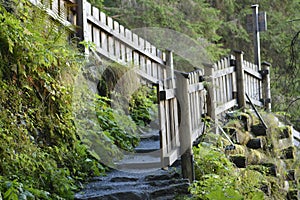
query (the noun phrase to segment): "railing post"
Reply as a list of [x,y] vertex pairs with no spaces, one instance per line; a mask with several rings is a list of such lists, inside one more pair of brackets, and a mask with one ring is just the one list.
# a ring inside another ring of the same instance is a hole
[[263,94],[263,96],[265,109],[267,112],[271,112],[271,97],[270,80],[270,68],[271,64],[267,62],[263,62],[262,65],[262,74],[263,78],[262,82],[263,90],[262,88]]
[[[218,123],[216,111],[217,106],[216,97],[215,91],[216,91],[215,87],[214,70],[214,66],[212,65],[206,65],[204,69],[206,78],[208,94],[207,92],[207,113],[208,115],[215,124],[215,125]],[[217,126],[215,126],[215,130],[212,130],[217,134],[218,134],[218,130]]]
[[[87,23],[87,19],[86,4],[86,0],[77,0],[77,20],[76,24],[78,28],[77,29],[77,36],[81,42],[87,39],[88,37],[87,30],[88,32]],[[84,47],[81,48],[84,48],[84,52],[87,56],[89,52],[89,49]]]
[[180,142],[181,160],[182,172],[183,178],[188,178],[191,183],[194,179],[193,157],[192,150],[192,134],[191,117],[190,106],[189,97],[188,84],[188,80],[189,76],[185,77],[182,74],[178,73],[177,78],[177,90],[176,92],[180,108],[181,114],[181,121],[179,127]]
[[173,56],[173,51],[171,50],[167,50],[166,53],[166,58],[167,74],[167,78],[170,79],[171,82],[170,83],[168,86],[171,88],[175,88],[174,72]]
[[241,109],[245,109],[246,107],[245,91],[244,78],[243,60],[243,56],[244,52],[240,51],[235,51],[236,65],[236,73],[237,95],[238,107]]

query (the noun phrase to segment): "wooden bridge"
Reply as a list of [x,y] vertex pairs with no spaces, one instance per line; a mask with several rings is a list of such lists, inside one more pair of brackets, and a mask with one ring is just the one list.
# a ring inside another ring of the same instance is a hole
[[[248,62],[243,59],[243,52],[235,51],[234,55],[227,56],[215,64],[205,65],[205,68],[187,73],[174,70],[173,61],[173,52],[159,49],[120,24],[104,13],[100,11],[85,0],[51,0],[41,2],[37,0],[30,0],[33,4],[38,5],[47,11],[54,19],[67,26],[70,26],[70,31],[75,30],[76,35],[82,40],[93,42],[96,46],[96,52],[101,57],[125,65],[132,65],[136,66],[136,72],[141,79],[156,86],[158,95],[159,103],[160,136],[161,146],[161,167],[172,165],[180,156],[182,161],[183,176],[192,179],[192,152],[191,148],[194,141],[202,134],[204,126],[203,116],[207,115],[217,124],[219,119],[223,116],[225,112],[237,108],[246,108],[249,102],[245,94],[249,96],[251,101],[255,106],[264,107],[267,111],[271,111],[271,102],[269,65],[266,63],[262,63],[262,70],[256,65]],[[294,135],[295,140],[295,144],[299,145],[300,137],[298,133]],[[89,53],[89,49],[85,49],[85,53]]]

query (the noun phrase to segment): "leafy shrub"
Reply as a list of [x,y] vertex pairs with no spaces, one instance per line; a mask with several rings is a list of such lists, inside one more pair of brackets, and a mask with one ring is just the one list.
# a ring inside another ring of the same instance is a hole
[[190,190],[193,195],[192,199],[212,199],[216,200],[231,199],[254,199],[252,200],[264,199],[264,193],[260,189],[263,181],[265,180],[263,175],[259,172],[248,169],[237,171],[229,160],[221,150],[211,145],[199,145],[199,148],[194,147],[196,181],[191,185]]
[[107,137],[113,141],[113,143],[122,149],[132,151],[134,147],[138,144],[139,139],[136,133],[136,125],[129,116],[125,115],[124,111],[120,110],[115,110],[110,107],[111,100],[105,97],[97,96],[96,99],[96,112],[99,122],[99,124],[103,132]]
[[135,91],[130,100],[130,108],[129,106],[130,115],[135,122],[139,125],[146,125],[151,122],[154,118],[155,117],[157,117],[157,107],[154,102],[157,102],[157,95],[155,90],[150,88],[146,86],[142,86],[144,87],[140,87],[137,91]]
[[[65,29],[50,19],[40,10],[34,7],[27,1],[8,1],[13,3],[4,8],[0,2],[0,110],[0,199],[50,199],[73,198],[73,192],[81,186],[80,182],[85,181],[90,175],[98,175],[105,170],[91,155],[86,148],[78,139],[73,121],[71,101],[72,97],[72,80],[83,60],[83,55],[76,51],[66,40],[68,34]],[[6,9],[12,5],[14,9]]]

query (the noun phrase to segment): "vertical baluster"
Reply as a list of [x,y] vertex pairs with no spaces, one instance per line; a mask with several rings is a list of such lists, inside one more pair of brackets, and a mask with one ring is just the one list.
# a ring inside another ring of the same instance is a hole
[[[108,52],[108,38],[106,32],[102,31],[101,30],[100,36],[101,34],[101,47],[104,52]],[[101,12],[100,13],[100,19],[101,23],[102,23],[106,25],[107,23],[107,18],[105,13]]]
[[[133,52],[131,48],[127,46],[126,47],[126,62],[130,63],[131,64],[133,60]],[[125,30],[125,36],[128,40],[132,42],[133,40],[132,36],[132,32],[130,30],[126,29]]]
[[[139,67],[139,53],[136,51],[134,51],[133,54],[133,61],[134,67],[140,68]],[[137,35],[133,33],[132,37],[134,45],[137,46],[138,46],[139,42],[139,39]]]
[[[114,37],[110,35],[108,37],[108,51],[110,56],[115,56],[115,52]],[[112,31],[113,29],[113,21],[111,17],[107,17],[107,25]]]
[[[126,60],[126,48],[124,44],[122,43],[120,43],[120,57],[123,63],[124,62],[125,64]],[[126,37],[125,34],[125,30],[124,26],[120,25],[120,35],[123,35],[121,36]]]
[[[120,44],[119,40],[115,37],[114,39],[115,51],[115,56],[118,61],[120,58]],[[113,28],[116,34],[119,35],[120,33],[119,23],[116,21],[113,22],[114,27]]]

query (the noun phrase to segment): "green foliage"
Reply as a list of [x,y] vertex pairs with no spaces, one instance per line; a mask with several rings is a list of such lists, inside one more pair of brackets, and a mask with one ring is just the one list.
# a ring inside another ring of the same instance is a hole
[[241,195],[234,188],[234,183],[232,179],[228,176],[223,177],[216,174],[208,174],[201,177],[201,180],[195,182],[192,186],[191,192],[194,196],[193,200],[194,199],[212,199],[218,200],[229,199],[234,199],[238,200],[243,199]]
[[235,190],[235,185],[236,177],[232,163],[225,157],[225,155],[216,148],[209,146],[203,146],[199,145],[199,148],[195,148],[193,149],[195,157],[195,173],[197,182],[193,183],[191,188],[191,192],[194,196],[194,199],[243,199],[240,193]]
[[83,55],[77,52],[66,40],[68,33],[65,28],[50,19],[40,10],[31,6],[28,1],[10,1],[13,3],[4,7],[0,3],[0,106],[1,110],[0,121],[0,189],[1,193],[0,198],[9,199],[68,199],[73,198],[73,192],[79,188],[81,182],[91,175],[98,175],[104,171],[103,167],[91,156],[86,147],[82,145],[78,139],[73,121],[71,102],[73,77],[78,72],[79,66],[83,60]]
[[[271,2],[268,0],[255,1],[251,0],[228,0],[224,1],[216,0],[188,0],[184,1],[162,0],[137,0],[133,1],[123,0],[103,0],[104,10],[127,27],[131,28],[154,27],[168,28],[185,34],[196,40],[217,60],[220,55],[228,54],[226,49],[235,50],[241,50],[245,52],[244,56],[246,60],[254,62],[253,34],[246,31],[246,15],[252,14],[251,4],[259,3],[259,11],[266,11],[268,30],[260,33],[261,43],[261,60],[270,62],[272,64],[271,71],[272,111],[279,111],[288,112],[292,115],[287,118],[294,124],[297,129],[300,129],[300,122],[299,117],[300,113],[299,88],[300,83],[299,78],[300,69],[299,68],[300,55],[299,36],[300,25],[299,20],[299,13],[300,5],[298,0],[275,0]],[[175,54],[175,68],[180,70],[189,68],[192,69],[183,59],[179,58]],[[207,46],[202,44],[200,39],[205,39],[214,45]],[[169,39],[164,37],[163,40]]]
[[[219,13],[216,9],[212,8],[205,0],[172,1],[166,0],[144,0],[128,1],[120,0],[114,1],[108,0],[104,0],[105,10],[111,15],[127,27],[131,28],[154,27],[167,28],[185,34],[194,39],[201,45],[204,46],[202,42],[201,38],[206,38],[210,44],[207,48],[208,51],[214,59],[218,59],[220,55],[225,53],[224,49],[219,48],[218,41],[222,38],[217,32],[218,28],[220,28],[221,22],[218,17]],[[166,40],[169,38],[164,38],[162,39]],[[182,66],[176,66],[179,68]]]
[[256,171],[250,169],[246,169],[239,171],[236,170],[233,165],[221,150],[213,146],[207,145],[199,145],[199,147],[193,149],[195,158],[195,170],[196,180],[189,189],[193,195],[192,199],[254,199],[252,200],[264,199],[264,193],[259,189],[261,186],[264,179],[262,174]]
[[145,86],[144,87],[140,87],[132,96],[129,103],[129,109],[130,115],[135,122],[139,125],[145,125],[149,124],[153,119],[154,121],[154,117],[157,117],[157,106],[155,103],[157,100],[157,95],[155,89],[151,89]]
[[208,147],[199,146],[199,148],[195,148],[193,149],[195,156],[195,171],[196,177],[201,177],[207,174],[216,174],[224,176],[229,175],[231,174],[233,170],[233,166],[231,162],[226,158],[225,154],[218,149],[213,147],[207,146]]
[[116,145],[123,150],[127,150],[132,151],[134,147],[138,144],[139,139],[135,132],[136,132],[136,126],[130,117],[125,115],[125,113],[121,110],[116,110],[111,108],[109,104],[112,101],[105,97],[97,96],[96,99],[96,112],[99,122],[99,124],[104,134]]
[[105,0],[88,0],[88,2],[89,2],[94,6],[100,9],[103,8],[103,1]]

